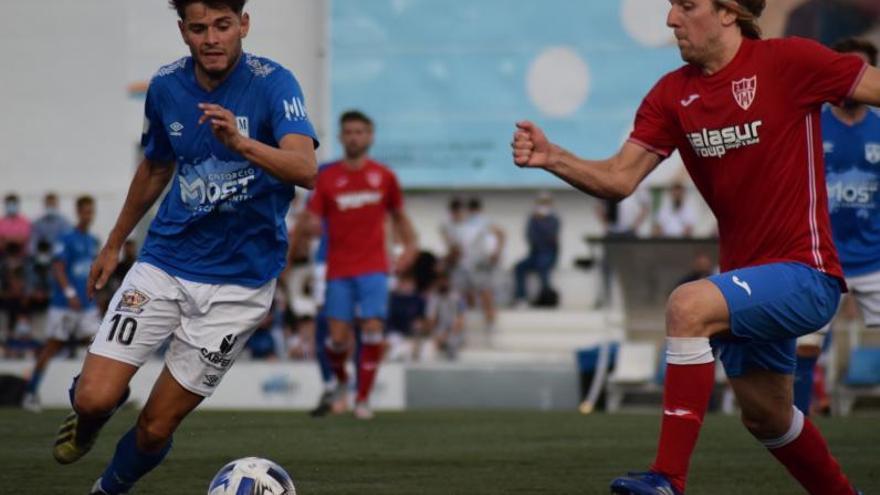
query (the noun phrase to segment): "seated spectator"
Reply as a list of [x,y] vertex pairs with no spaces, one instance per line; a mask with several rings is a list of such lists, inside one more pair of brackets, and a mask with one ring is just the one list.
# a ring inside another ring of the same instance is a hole
[[[464,316],[466,308],[466,304],[462,296],[452,289],[449,274],[442,273],[437,276],[435,289],[428,297],[425,316],[426,322],[424,334],[430,335],[438,351],[442,352],[450,360],[455,359],[464,343]],[[418,341],[414,353],[414,358],[418,359],[421,353],[421,341]]]
[[41,241],[36,244],[27,264],[27,275],[26,277],[29,306],[32,312],[37,313],[42,313],[46,311],[48,307],[51,288],[51,275],[53,256],[53,245],[45,241]]
[[28,349],[27,343],[30,339],[30,328],[27,287],[27,261],[20,244],[13,242],[7,244],[2,266],[0,266],[0,304],[5,316],[6,327],[3,331],[6,357],[22,358]]
[[715,265],[707,253],[698,253],[694,259],[690,271],[679,280],[676,286],[706,278],[717,272]]
[[406,272],[398,278],[396,284],[389,297],[389,308],[386,326],[388,346],[386,357],[390,360],[402,360],[408,357],[411,339],[422,332],[424,324],[425,298],[417,289],[416,281],[412,272]]
[[33,222],[29,251],[32,254],[36,252],[37,246],[41,241],[47,243],[51,246],[54,246],[57,239],[72,228],[70,221],[60,213],[59,208],[58,197],[55,193],[49,192],[44,197],[44,214],[39,218]]
[[451,229],[453,252],[457,254],[453,263],[449,265],[452,269],[453,285],[466,299],[471,306],[479,305],[483,312],[485,324],[485,329],[490,336],[494,331],[496,317],[494,281],[505,243],[505,235],[503,230],[488,219],[483,212],[482,202],[477,196],[468,200],[466,217]]
[[649,191],[644,187],[638,187],[631,195],[621,200],[602,200],[598,205],[599,218],[605,230],[605,235],[609,237],[616,237],[629,238],[640,237],[645,234],[643,227],[649,218],[651,209],[651,197]]
[[697,213],[692,202],[688,201],[684,185],[680,183],[675,183],[668,190],[668,194],[664,196],[654,221],[653,232],[655,236],[682,238],[692,237],[697,220]]
[[540,288],[539,299],[548,299],[553,291],[550,285],[550,274],[557,261],[559,249],[560,219],[554,210],[552,197],[548,193],[543,193],[538,196],[533,211],[528,220],[526,227],[526,237],[529,248],[528,255],[515,266],[515,285],[514,304],[520,305],[525,303],[526,297],[526,278],[531,273],[537,274],[540,281]]
[[[643,230],[647,226],[646,222],[649,218],[651,209],[651,196],[645,187],[638,187],[631,195],[620,201],[610,199],[602,200],[598,203],[597,211],[606,238],[629,239],[640,237],[644,234]],[[596,292],[596,298],[593,304],[594,310],[612,306],[613,286],[616,275],[605,253],[603,251],[599,259],[600,276],[598,279],[599,285]]]
[[6,196],[4,202],[5,215],[0,218],[0,250],[7,244],[14,243],[19,245],[23,253],[26,253],[31,235],[31,223],[20,211],[20,202],[19,198],[16,194],[12,193]]
[[448,209],[448,218],[440,225],[440,232],[446,246],[446,252],[443,259],[445,264],[450,267],[455,266],[461,255],[461,250],[459,244],[459,232],[466,218],[466,214],[463,199],[456,197],[449,200],[447,207]]

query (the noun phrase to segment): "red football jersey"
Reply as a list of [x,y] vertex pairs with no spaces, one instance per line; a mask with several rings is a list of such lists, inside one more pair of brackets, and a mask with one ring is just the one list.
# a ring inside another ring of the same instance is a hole
[[309,210],[323,219],[328,238],[327,265],[327,279],[357,276],[372,273],[388,271],[385,237],[385,217],[387,212],[400,210],[403,205],[402,194],[396,176],[388,167],[368,159],[362,168],[356,170],[349,168],[344,162],[336,162],[321,169],[308,205]]
[[663,156],[678,148],[688,172],[717,218],[720,238],[720,263],[722,271],[774,262],[793,261],[803,263],[842,279],[842,273],[832,239],[827,207],[820,115],[823,102],[840,103],[853,92],[867,65],[857,56],[839,54],[813,41],[790,38],[757,41],[745,39],[734,59],[717,73],[707,76],[696,66],[688,65],[664,76],[644,99],[637,114],[631,141]]

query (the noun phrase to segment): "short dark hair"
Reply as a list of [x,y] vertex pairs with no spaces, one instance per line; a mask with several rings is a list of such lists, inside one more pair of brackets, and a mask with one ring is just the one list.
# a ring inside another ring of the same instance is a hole
[[169,0],[169,4],[171,8],[177,11],[178,15],[182,21],[185,17],[186,8],[191,4],[198,3],[204,3],[209,8],[217,9],[228,8],[237,14],[241,15],[247,0]]
[[94,205],[95,201],[93,197],[89,195],[83,195],[78,197],[77,198],[75,204],[77,210],[87,205]]
[[348,122],[361,122],[367,125],[372,128],[374,126],[373,122],[366,114],[361,111],[357,110],[348,110],[341,114],[339,121],[340,128],[344,124]]
[[831,46],[832,49],[840,53],[862,53],[866,55],[871,65],[876,67],[878,56],[878,47],[871,42],[865,39],[851,37],[839,40]]
[[468,209],[472,211],[478,211],[482,209],[482,202],[480,198],[476,197],[471,197],[468,202]]
[[454,211],[459,210],[464,206],[462,199],[458,197],[454,197],[449,200],[448,204],[448,208],[450,211]]
[[715,5],[726,8],[736,13],[738,17],[737,22],[744,37],[752,39],[761,39],[761,30],[756,21],[761,15],[766,6],[766,0],[714,0]]
[[11,201],[19,201],[19,196],[15,193],[9,193],[5,196],[4,201],[8,202]]

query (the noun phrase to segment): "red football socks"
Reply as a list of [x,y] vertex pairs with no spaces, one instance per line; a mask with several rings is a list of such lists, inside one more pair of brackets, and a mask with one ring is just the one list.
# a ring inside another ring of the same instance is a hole
[[383,346],[381,343],[369,343],[363,342],[361,349],[359,362],[358,366],[357,389],[356,403],[366,402],[370,395],[382,356]]
[[344,384],[348,382],[348,374],[346,370],[346,362],[348,354],[348,350],[344,347],[335,346],[329,339],[325,345],[325,351],[331,366],[332,371],[336,377],[339,384]]
[[690,458],[695,447],[714,385],[715,369],[714,361],[701,364],[668,364],[666,373],[663,404],[664,408],[657,454],[651,470],[666,475],[679,491],[684,492]]
[[812,495],[853,495],[855,492],[850,483],[843,473],[840,466],[830,452],[826,442],[817,428],[808,419],[804,419],[803,427],[799,435],[792,441],[777,448],[768,448],[774,457],[785,466],[789,473]]

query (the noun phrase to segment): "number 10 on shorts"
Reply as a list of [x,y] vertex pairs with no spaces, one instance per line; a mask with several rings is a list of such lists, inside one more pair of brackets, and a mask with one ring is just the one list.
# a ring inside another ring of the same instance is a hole
[[137,322],[134,318],[128,317],[123,318],[122,315],[117,313],[111,318],[112,326],[107,338],[107,341],[112,341],[116,337],[117,342],[122,345],[128,346],[132,343],[137,327]]

